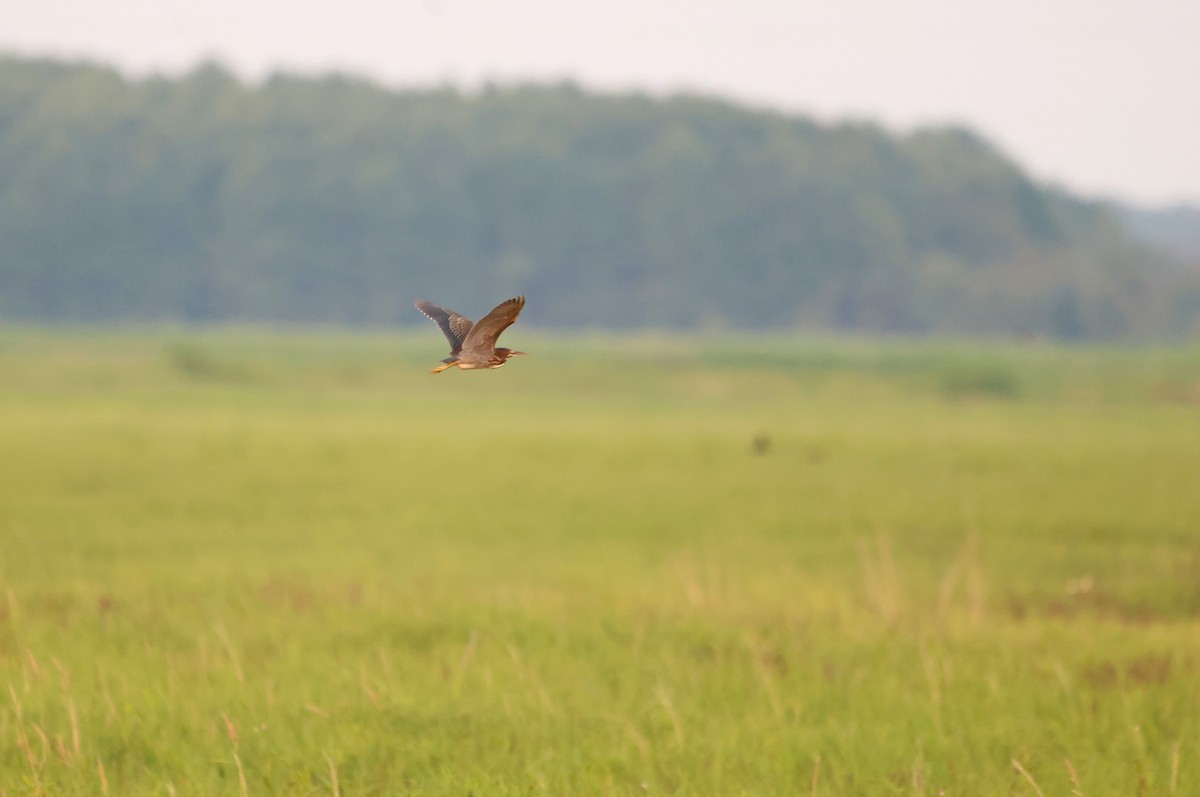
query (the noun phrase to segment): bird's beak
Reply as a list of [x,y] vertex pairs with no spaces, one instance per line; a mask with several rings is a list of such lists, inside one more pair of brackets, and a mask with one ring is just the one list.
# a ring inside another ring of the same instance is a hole
[[522,351],[511,351],[509,356],[513,356],[522,355],[522,356],[527,355],[527,353]]

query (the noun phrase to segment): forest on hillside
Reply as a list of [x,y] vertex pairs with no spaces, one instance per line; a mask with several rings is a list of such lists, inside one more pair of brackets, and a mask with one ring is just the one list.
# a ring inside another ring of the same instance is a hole
[[236,321],[388,325],[419,322],[410,300],[424,296],[474,314],[517,292],[531,297],[527,318],[541,325],[592,328],[810,329],[949,335],[1044,335],[1067,339],[1177,338],[1200,333],[1200,278],[1126,235],[1111,208],[1032,181],[1021,168],[972,131],[947,127],[900,135],[867,123],[828,124],[703,97],[598,94],[570,84],[395,90],[343,75],[309,78],[281,75],[250,85],[213,63],[176,78],[130,79],[106,66],[0,57],[0,322]]

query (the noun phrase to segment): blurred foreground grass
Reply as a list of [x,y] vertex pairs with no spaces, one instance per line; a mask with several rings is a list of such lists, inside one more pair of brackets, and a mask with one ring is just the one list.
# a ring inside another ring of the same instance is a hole
[[1200,794],[1200,351],[783,339],[683,342],[666,337],[556,340],[515,329],[508,334],[533,354],[491,373],[426,373],[444,353],[436,337],[326,331],[5,331],[0,338],[0,675],[9,687],[0,708],[0,794],[1134,794]]

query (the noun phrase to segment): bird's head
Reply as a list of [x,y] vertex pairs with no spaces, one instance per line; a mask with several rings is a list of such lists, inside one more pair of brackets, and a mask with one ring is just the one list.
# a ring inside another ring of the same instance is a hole
[[497,348],[496,352],[501,355],[506,359],[515,356],[524,356],[528,354],[526,352],[513,350],[505,348]]

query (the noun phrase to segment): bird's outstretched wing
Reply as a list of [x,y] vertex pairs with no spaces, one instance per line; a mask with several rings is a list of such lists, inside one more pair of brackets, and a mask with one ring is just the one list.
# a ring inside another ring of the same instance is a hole
[[453,311],[423,300],[414,302],[414,306],[421,312],[437,324],[451,345],[451,356],[460,354],[465,340],[473,327],[473,322],[461,315]]
[[463,341],[463,349],[468,352],[484,356],[489,355],[494,351],[496,342],[500,334],[516,320],[525,303],[525,296],[519,296],[500,303],[475,325]]

